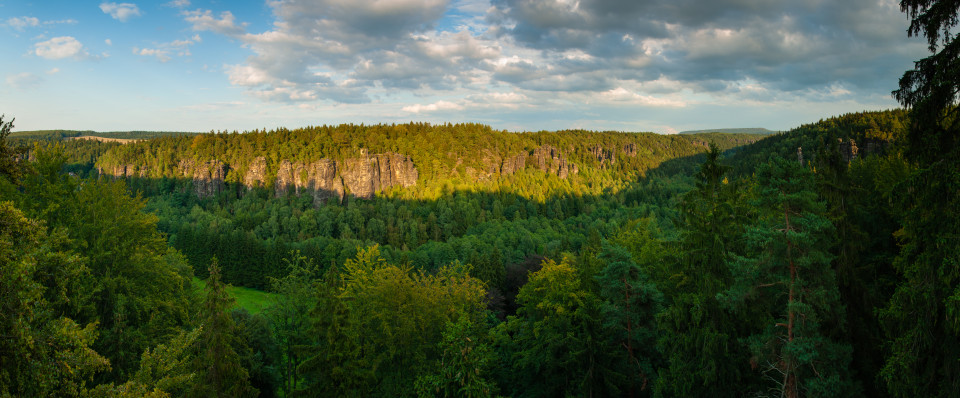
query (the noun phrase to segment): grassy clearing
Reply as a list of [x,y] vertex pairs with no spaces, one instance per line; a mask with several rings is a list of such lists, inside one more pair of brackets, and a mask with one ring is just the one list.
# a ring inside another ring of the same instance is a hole
[[[271,304],[271,298],[276,294],[260,291],[255,289],[242,287],[228,286],[227,291],[236,301],[236,305],[245,309],[252,314],[257,314]],[[194,277],[193,281],[199,290],[205,289],[205,282],[198,278]]]

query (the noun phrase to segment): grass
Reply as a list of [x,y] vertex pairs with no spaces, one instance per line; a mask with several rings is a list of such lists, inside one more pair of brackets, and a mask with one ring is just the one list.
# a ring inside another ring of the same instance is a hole
[[[236,306],[243,308],[252,314],[257,314],[270,305],[271,300],[276,294],[260,291],[255,289],[242,287],[228,286],[227,291],[236,301]],[[194,276],[193,281],[200,291],[205,290],[205,282]]]

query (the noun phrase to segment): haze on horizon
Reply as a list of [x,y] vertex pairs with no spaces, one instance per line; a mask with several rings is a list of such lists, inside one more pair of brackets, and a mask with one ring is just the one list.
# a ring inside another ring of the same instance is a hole
[[672,132],[723,127],[762,127],[779,131],[841,113],[897,107],[890,95],[902,73],[927,52],[924,41],[906,36],[908,20],[894,0],[653,0],[298,0],[239,2],[176,0],[168,2],[32,2],[0,0],[0,48],[9,60],[0,65],[0,113],[16,118],[16,130],[52,129],[210,131],[347,123],[446,122],[478,122],[509,130],[568,129]]

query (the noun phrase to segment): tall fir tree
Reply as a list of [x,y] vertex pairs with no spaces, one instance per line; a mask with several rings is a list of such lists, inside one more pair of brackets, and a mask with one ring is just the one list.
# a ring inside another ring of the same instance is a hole
[[747,230],[747,243],[752,255],[735,257],[731,264],[734,280],[730,288],[719,297],[737,312],[759,312],[762,316],[755,332],[745,340],[752,354],[751,362],[764,376],[768,382],[764,392],[771,392],[787,397],[814,396],[849,396],[859,392],[848,371],[851,349],[849,345],[831,339],[825,331],[843,327],[843,310],[829,252],[833,236],[833,226],[822,215],[825,210],[814,189],[812,173],[797,163],[777,157],[757,169],[758,193],[756,204],[763,212],[758,223]]
[[630,252],[623,248],[604,242],[599,256],[607,265],[596,277],[603,303],[601,309],[603,326],[607,331],[610,341],[607,346],[614,353],[619,351],[622,373],[625,379],[622,383],[625,396],[634,397],[641,395],[649,396],[657,377],[656,370],[659,364],[660,356],[656,348],[657,334],[655,316],[662,308],[664,297],[647,275],[634,261]]
[[209,267],[209,276],[206,282],[206,294],[200,310],[200,321],[201,331],[196,343],[198,350],[194,364],[199,379],[190,393],[194,397],[254,397],[259,392],[250,385],[248,372],[241,364],[241,359],[235,348],[239,344],[236,326],[229,312],[235,301],[226,291],[226,286],[221,280],[221,271],[215,257]]
[[695,188],[684,196],[680,206],[682,219],[680,231],[680,271],[672,280],[676,286],[672,301],[658,317],[659,338],[658,345],[666,360],[656,387],[658,395],[668,397],[736,397],[746,395],[757,383],[755,375],[750,369],[748,353],[737,339],[747,332],[743,326],[746,320],[737,317],[717,300],[716,295],[728,288],[733,279],[727,262],[741,250],[747,207],[743,205],[745,195],[740,183],[727,181],[728,167],[720,163],[720,150],[712,145],[697,174]]
[[897,203],[903,218],[903,229],[897,233],[902,249],[894,265],[902,278],[887,307],[881,311],[881,321],[890,343],[890,350],[881,376],[894,396],[960,397],[960,315],[960,211],[960,132],[960,109],[957,105],[960,91],[960,43],[954,31],[960,17],[960,0],[901,0],[901,8],[911,19],[908,35],[926,37],[932,55],[915,62],[915,68],[904,73],[894,97],[910,111],[910,126],[907,132],[906,157],[918,167],[900,187]]

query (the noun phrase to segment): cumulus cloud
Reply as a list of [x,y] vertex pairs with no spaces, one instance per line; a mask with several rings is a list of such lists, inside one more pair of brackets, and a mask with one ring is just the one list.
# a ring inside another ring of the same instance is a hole
[[9,75],[5,78],[8,85],[17,89],[22,89],[31,88],[36,86],[43,82],[43,78],[34,74],[27,72],[17,74]]
[[222,12],[218,18],[213,15],[211,10],[196,10],[192,11],[183,11],[184,20],[191,23],[194,31],[211,31],[230,36],[244,33],[244,28],[246,24],[237,24],[232,13],[228,11]]
[[201,41],[201,37],[198,34],[188,39],[180,39],[166,43],[162,43],[154,48],[145,48],[133,47],[132,52],[137,55],[154,57],[162,63],[170,62],[172,54],[183,57],[192,55],[189,47]]
[[42,25],[71,24],[77,23],[77,21],[73,19],[41,21],[35,17],[11,17],[6,20],[7,25],[19,31],[23,31],[27,28],[38,27]]
[[189,7],[191,4],[190,0],[174,0],[165,4],[166,6],[171,7],[182,8]]
[[111,3],[104,2],[99,5],[99,7],[104,13],[109,15],[113,18],[122,22],[127,22],[130,18],[141,15],[141,12],[135,3],[117,3],[109,2]]
[[[492,32],[530,48],[537,48],[548,54],[546,65],[558,65],[549,55],[575,50],[591,56],[594,69],[607,71],[611,78],[641,82],[666,76],[670,79],[694,83],[702,92],[724,92],[735,82],[749,79],[775,90],[802,90],[812,85],[827,86],[844,82],[865,90],[878,90],[875,82],[895,78],[904,68],[903,53],[922,54],[921,44],[908,40],[904,34],[906,19],[892,0],[853,0],[846,2],[826,2],[818,0],[666,0],[641,1],[569,0],[494,0],[487,16]],[[516,75],[501,74],[507,80]]]
[[70,36],[54,37],[49,40],[41,42],[35,44],[35,54],[43,58],[54,60],[68,58],[82,58],[88,55],[82,44],[75,38]]
[[[691,105],[690,96],[712,96],[716,104],[726,99],[761,102],[800,97],[813,101],[889,94],[891,83],[925,50],[922,42],[905,38],[906,20],[893,0],[851,0],[845,3],[816,0],[333,0],[288,0],[267,2],[275,20],[266,31],[249,31],[250,26],[230,12],[199,9],[180,13],[195,31],[207,31],[233,38],[252,53],[245,61],[222,67],[230,82],[264,101],[357,103],[387,101],[395,92],[427,99],[402,108],[406,113],[457,112],[480,108],[519,109],[526,103],[576,107],[578,103],[624,107],[632,106],[669,111]],[[521,96],[525,102],[492,102],[493,93]]]
[[143,48],[133,47],[132,52],[136,55],[145,56],[149,56],[154,57],[162,63],[168,62],[171,59],[169,55],[169,51],[161,49],[153,48]]
[[416,104],[410,106],[406,106],[401,109],[404,111],[414,113],[457,110],[462,110],[464,107],[458,104],[446,101],[439,101],[434,103],[426,105]]
[[34,17],[10,17],[6,22],[7,25],[17,30],[22,31],[26,28],[31,27],[35,27],[40,25],[39,19]]

